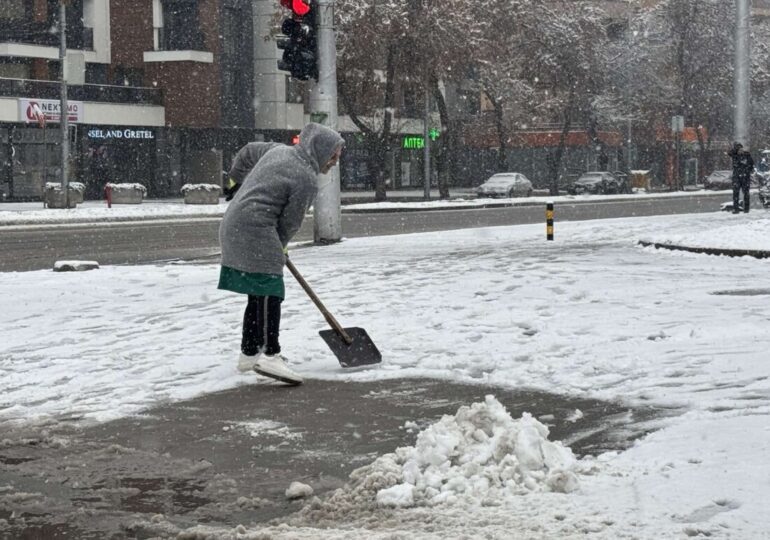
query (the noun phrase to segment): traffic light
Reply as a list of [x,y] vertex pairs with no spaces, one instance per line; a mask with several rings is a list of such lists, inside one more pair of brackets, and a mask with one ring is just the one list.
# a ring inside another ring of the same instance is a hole
[[278,37],[277,42],[278,48],[283,50],[282,59],[277,62],[278,69],[289,72],[292,77],[301,80],[318,79],[316,25],[316,15],[314,7],[310,0],[280,0],[281,5],[292,11],[292,15],[282,21],[281,31],[287,37]]

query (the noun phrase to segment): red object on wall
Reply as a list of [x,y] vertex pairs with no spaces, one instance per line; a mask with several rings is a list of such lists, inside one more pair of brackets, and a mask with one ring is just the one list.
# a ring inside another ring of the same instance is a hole
[[295,14],[299,16],[303,16],[307,14],[311,9],[310,5],[302,0],[280,0],[281,5],[287,8],[292,10]]
[[[516,131],[510,134],[506,143],[509,148],[531,148],[554,147],[558,146],[562,133],[557,130],[534,130],[530,131]],[[463,135],[465,144],[472,147],[481,148],[495,148],[499,146],[499,140],[497,134],[490,130],[467,130]],[[575,130],[567,132],[564,142],[566,147],[577,147],[591,145],[591,140],[586,130]],[[596,136],[605,146],[617,148],[621,146],[624,138],[620,132],[612,131],[597,131]]]

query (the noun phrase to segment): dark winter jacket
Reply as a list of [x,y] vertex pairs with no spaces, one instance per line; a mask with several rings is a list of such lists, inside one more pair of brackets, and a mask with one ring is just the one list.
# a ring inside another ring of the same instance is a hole
[[732,159],[732,179],[736,182],[740,182],[749,181],[754,168],[754,163],[753,159],[748,151],[744,151],[739,153],[736,149],[732,149],[729,154]]
[[305,216],[317,193],[317,176],[321,168],[345,142],[337,132],[319,124],[310,123],[301,131],[299,144],[295,146],[271,143],[253,143],[249,145],[255,154],[261,154],[227,209],[220,226],[219,234],[222,253],[221,265],[245,272],[279,275],[283,273],[284,259],[283,249],[299,229]]
[[237,184],[241,185],[246,177],[264,154],[269,150],[277,146],[281,146],[281,143],[269,142],[253,142],[247,144],[239,150],[234,159],[228,175],[230,179],[231,177]]
[[247,144],[239,150],[234,159],[225,181],[224,192],[226,200],[229,201],[233,199],[246,177],[263,155],[269,150],[280,145],[280,143],[268,142],[253,142]]

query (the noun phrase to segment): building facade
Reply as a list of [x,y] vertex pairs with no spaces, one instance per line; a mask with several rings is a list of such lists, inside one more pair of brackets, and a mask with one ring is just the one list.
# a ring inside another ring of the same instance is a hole
[[[220,183],[225,160],[245,143],[271,133],[255,128],[254,102],[253,21],[251,0],[71,0],[67,7],[67,62],[70,132],[70,180],[85,183],[88,197],[101,197],[106,182],[137,182],[147,186],[150,196],[179,196],[179,187],[188,182]],[[0,199],[32,199],[40,196],[44,182],[60,180],[60,140],[58,101],[60,97],[59,0],[0,0]]]

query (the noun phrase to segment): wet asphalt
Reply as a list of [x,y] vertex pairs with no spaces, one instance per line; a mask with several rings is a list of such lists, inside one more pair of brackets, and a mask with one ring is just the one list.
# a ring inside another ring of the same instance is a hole
[[344,484],[350,472],[401,446],[413,445],[419,429],[405,429],[407,421],[421,428],[491,394],[501,401],[515,418],[528,411],[549,426],[551,439],[566,442],[578,456],[622,449],[652,429],[658,419],[678,412],[651,407],[636,409],[620,403],[570,398],[556,394],[434,380],[399,379],[364,383],[309,381],[299,388],[263,381],[186,401],[159,406],[133,417],[87,426],[62,419],[42,425],[11,428],[0,424],[0,538],[17,540],[148,538],[140,526],[159,514],[182,528],[200,524],[230,526],[263,523],[298,511],[304,502],[287,499],[285,491],[293,480],[310,485],[318,497]]

